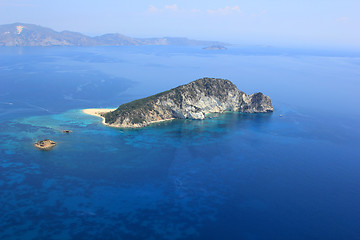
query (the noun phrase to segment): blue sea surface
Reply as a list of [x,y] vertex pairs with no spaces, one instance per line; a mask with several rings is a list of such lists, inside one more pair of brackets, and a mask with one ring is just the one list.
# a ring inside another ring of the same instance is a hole
[[[197,47],[143,46],[78,48],[74,47],[24,48],[0,47],[0,240],[47,239],[235,239],[360,239],[360,150],[360,53],[342,50],[313,50],[258,47],[231,47],[225,51],[207,51]],[[202,77],[217,77],[229,79],[241,90],[249,94],[260,91],[271,97],[275,109],[273,113],[259,114],[228,113],[212,114],[212,118],[201,120],[176,120],[159,123],[140,129],[119,129],[102,126],[100,118],[83,114],[82,108],[112,107],[193,81]],[[34,141],[50,138],[58,143],[52,151],[40,151],[33,147]],[[73,130],[72,134],[62,134],[63,129]]]

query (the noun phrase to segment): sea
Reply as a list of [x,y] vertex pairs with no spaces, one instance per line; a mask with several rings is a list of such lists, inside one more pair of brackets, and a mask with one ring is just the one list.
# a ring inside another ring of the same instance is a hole
[[[82,239],[86,240],[141,239],[261,240],[360,239],[360,51],[341,49],[293,48],[262,46],[230,46],[225,51],[209,51],[197,46],[120,46],[116,47],[0,47],[0,240],[42,239],[47,240]],[[226,78],[247,94],[261,92],[271,97],[274,108],[274,113],[253,114],[235,113],[213,114],[206,120],[176,120],[158,123],[139,129],[120,129],[103,126],[100,118],[81,113],[83,108],[115,108],[122,104],[182,85],[203,77]],[[42,151],[34,148],[33,143],[45,139],[51,139],[58,144],[50,151]],[[70,134],[61,133],[63,129],[72,130]]]

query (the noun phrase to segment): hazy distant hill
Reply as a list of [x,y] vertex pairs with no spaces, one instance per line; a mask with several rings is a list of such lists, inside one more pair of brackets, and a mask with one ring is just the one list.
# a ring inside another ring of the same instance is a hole
[[46,28],[38,25],[19,23],[0,25],[0,46],[108,46],[131,45],[208,45],[223,44],[223,43],[211,41],[201,41],[184,38],[172,38],[168,37],[160,38],[133,38],[120,34],[107,34],[95,37],[91,37],[75,32],[67,31],[57,32],[49,28]]

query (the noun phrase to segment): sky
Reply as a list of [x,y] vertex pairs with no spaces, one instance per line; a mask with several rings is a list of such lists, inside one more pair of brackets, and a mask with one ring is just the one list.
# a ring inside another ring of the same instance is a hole
[[79,32],[93,36],[108,33],[120,33],[133,37],[185,37],[202,40],[215,40],[241,44],[254,44],[292,46],[314,46],[353,47],[360,48],[360,0],[249,0],[245,1],[227,0],[138,0],[134,1],[126,0],[6,0],[0,0],[0,24],[7,24],[16,22],[31,23],[51,28],[57,31],[67,30]]

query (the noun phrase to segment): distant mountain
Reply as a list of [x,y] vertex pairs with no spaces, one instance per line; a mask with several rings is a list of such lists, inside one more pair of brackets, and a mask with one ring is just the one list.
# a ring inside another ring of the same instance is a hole
[[210,41],[201,41],[184,38],[174,38],[170,37],[156,38],[133,38],[120,34],[115,33],[92,37],[84,35],[80,33],[68,31],[57,32],[49,28],[46,28],[38,25],[19,23],[14,23],[12,24],[0,25],[0,46],[109,46],[132,45],[182,45],[193,46],[216,45],[222,45],[225,43]]

